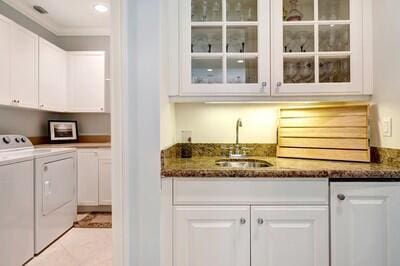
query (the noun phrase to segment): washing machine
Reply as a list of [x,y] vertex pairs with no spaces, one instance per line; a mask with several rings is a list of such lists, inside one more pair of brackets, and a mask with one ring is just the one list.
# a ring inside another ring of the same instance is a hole
[[[72,227],[77,215],[77,199],[76,195],[77,173],[77,168],[76,149],[70,148],[34,148],[29,139],[23,136],[15,135],[10,135],[6,136],[0,136],[3,144],[8,149],[4,149],[9,157],[12,156],[19,158],[30,158],[32,166],[31,173],[32,179],[31,186],[25,186],[23,190],[24,194],[21,198],[30,197],[29,202],[31,206],[32,217],[28,220],[32,221],[34,254],[38,254],[49,245]],[[23,211],[28,213],[27,208]],[[25,219],[29,218],[27,213]],[[23,194],[21,189],[21,195]]]

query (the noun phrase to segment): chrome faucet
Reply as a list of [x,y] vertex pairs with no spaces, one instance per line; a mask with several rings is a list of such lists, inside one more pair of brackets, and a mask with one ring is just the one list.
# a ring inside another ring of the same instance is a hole
[[239,146],[239,127],[242,127],[243,126],[242,122],[243,121],[239,118],[236,123],[236,146]]
[[245,156],[245,154],[240,150],[242,150],[239,143],[239,128],[243,126],[242,122],[243,121],[239,118],[236,123],[236,140],[234,149],[233,153],[231,150],[230,154],[230,158],[240,158]]

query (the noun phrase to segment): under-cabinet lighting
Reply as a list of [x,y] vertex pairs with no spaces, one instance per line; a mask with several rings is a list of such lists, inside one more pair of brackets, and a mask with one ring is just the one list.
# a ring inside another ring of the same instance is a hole
[[237,60],[237,63],[241,63],[240,64],[245,62],[243,61],[245,60]]
[[212,72],[214,70],[210,68],[211,69],[207,69],[208,72]]

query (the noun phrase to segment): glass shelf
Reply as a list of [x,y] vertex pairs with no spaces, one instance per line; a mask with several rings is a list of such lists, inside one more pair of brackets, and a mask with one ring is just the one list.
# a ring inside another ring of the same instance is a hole
[[192,0],[191,5],[191,18],[192,22],[203,22],[218,21],[222,21],[222,0]]
[[350,9],[349,0],[319,0],[318,6],[319,13],[319,20],[349,20],[350,18]]
[[257,27],[255,26],[227,26],[227,37],[226,52],[233,53],[246,53],[250,52],[252,53],[257,52],[257,42],[258,44]]
[[192,58],[192,84],[214,84],[223,82],[223,72],[222,70],[223,66],[222,62],[222,58]]
[[314,52],[314,26],[300,26],[295,25],[291,26],[283,26],[283,49],[284,53],[310,52]]
[[258,58],[242,58],[244,59],[238,58],[227,58],[227,83],[245,83],[249,84],[254,83],[258,83]]
[[226,3],[226,13],[227,21],[257,21],[257,0],[227,0]]

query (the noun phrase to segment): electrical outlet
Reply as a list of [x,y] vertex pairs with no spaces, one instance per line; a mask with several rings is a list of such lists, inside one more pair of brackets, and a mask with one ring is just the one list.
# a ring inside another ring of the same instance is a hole
[[386,137],[392,137],[392,118],[387,117],[383,119],[383,136]]

